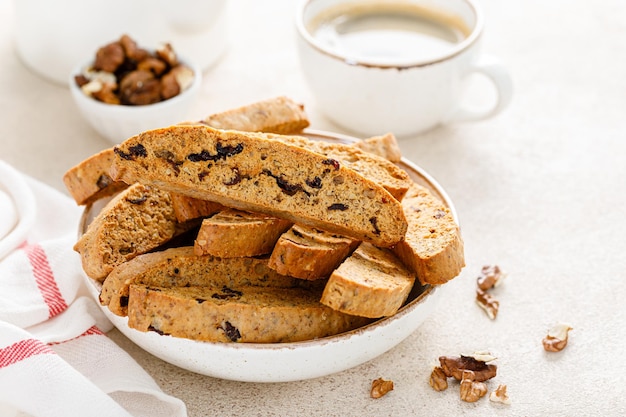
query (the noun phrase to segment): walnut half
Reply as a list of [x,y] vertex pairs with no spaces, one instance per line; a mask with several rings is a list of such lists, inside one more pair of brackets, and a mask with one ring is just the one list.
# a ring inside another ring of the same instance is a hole
[[431,373],[429,381],[429,385],[436,391],[442,391],[448,388],[447,376],[441,367],[435,367]]
[[[472,356],[466,356],[462,355],[458,357],[442,356],[439,359],[441,367],[446,376],[453,377],[459,381],[462,379],[464,371],[468,370],[474,372],[473,380],[480,382],[488,380],[496,376],[497,370],[497,366],[494,364],[488,364],[483,360],[479,360]],[[482,359],[481,356],[486,354],[481,351],[479,358]],[[496,359],[490,355],[487,356],[491,359],[489,361]]]
[[387,380],[382,379],[384,378],[378,378],[372,382],[370,394],[371,398],[378,399],[385,395],[394,389],[393,381]]

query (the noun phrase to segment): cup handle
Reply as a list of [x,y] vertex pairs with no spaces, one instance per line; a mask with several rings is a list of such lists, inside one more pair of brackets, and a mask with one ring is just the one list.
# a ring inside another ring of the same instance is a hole
[[467,74],[479,73],[485,75],[493,84],[496,89],[497,97],[495,104],[491,107],[486,109],[475,109],[467,107],[458,108],[450,117],[449,121],[473,121],[485,119],[494,116],[499,113],[507,107],[511,100],[513,87],[512,80],[508,71],[496,58],[489,56],[485,56],[471,67]]

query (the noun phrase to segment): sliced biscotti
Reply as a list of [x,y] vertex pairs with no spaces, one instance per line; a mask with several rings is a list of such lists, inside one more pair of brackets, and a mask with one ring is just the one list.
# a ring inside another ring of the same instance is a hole
[[387,249],[379,248],[367,243],[362,243],[331,275],[326,285],[321,298],[322,303],[332,308],[349,314],[372,318],[394,315],[407,298],[415,281],[415,275],[409,270]]
[[402,202],[403,209],[409,224],[405,239],[393,247],[393,252],[415,273],[422,284],[443,284],[457,276],[465,265],[464,254],[464,247],[459,228],[454,219],[449,209],[427,189],[414,183]]
[[111,171],[113,178],[129,183],[140,182],[156,185],[163,189],[221,203],[226,206],[246,211],[263,213],[373,243],[379,246],[388,247],[402,240],[406,231],[406,222],[400,203],[382,187],[334,159],[298,146],[268,138],[265,134],[234,131],[224,131],[198,125],[194,126],[175,126],[144,132],[115,147],[116,156]]
[[115,156],[113,152],[113,148],[109,148],[98,153],[86,159],[68,170],[63,177],[63,181],[68,191],[78,205],[87,205],[99,199],[113,195],[129,186],[121,181],[115,181],[110,177],[109,170]]
[[391,132],[384,135],[375,136],[354,142],[352,145],[366,152],[380,156],[392,162],[400,162],[402,156],[400,148],[396,138]]
[[102,281],[114,267],[133,258],[138,255],[153,249],[166,242],[178,233],[184,232],[184,226],[177,222],[172,208],[169,193],[150,186],[139,184],[134,184],[118,194],[104,207],[88,227],[86,231],[73,247],[80,254],[84,271],[91,278]]
[[209,116],[204,119],[203,123],[215,128],[255,132],[267,132],[285,134],[289,134],[299,132],[309,126],[309,121],[304,111],[305,107],[284,96],[274,98],[257,102],[241,107]]
[[203,220],[194,243],[194,251],[197,256],[208,255],[227,258],[257,256],[271,253],[279,237],[292,225],[290,221],[262,214],[246,212],[234,209],[226,209],[209,218]]
[[336,143],[320,141],[312,141],[306,138],[298,136],[293,136],[275,135],[271,134],[267,137],[290,144],[296,145],[314,152],[324,155],[337,161],[386,189],[400,202],[410,186],[411,182],[410,178],[406,172],[390,161],[381,156],[361,150],[352,144]]
[[134,284],[130,286],[128,313],[128,326],[141,331],[155,331],[159,333],[202,341],[252,343],[282,343],[309,340],[334,335],[356,328],[367,323],[363,318],[351,316],[331,309],[319,303],[319,292],[299,288],[241,287],[184,287],[170,288],[154,287]]
[[315,280],[328,277],[352,252],[360,242],[356,240],[302,225],[294,225],[278,239],[269,259],[269,267],[282,274],[308,280]]
[[104,281],[100,295],[100,302],[116,315],[125,316],[127,312],[129,288],[132,283],[164,287],[205,286],[210,285],[221,287],[247,286],[292,287],[302,287],[311,288],[312,286],[299,279],[282,275],[269,268],[267,259],[259,258],[219,258],[211,256],[195,256],[192,246],[184,246],[141,255],[114,268]]
[[210,216],[223,210],[226,209],[223,205],[212,201],[204,200],[199,199],[177,193],[170,193],[170,196],[174,213],[178,221],[182,223],[191,220]]

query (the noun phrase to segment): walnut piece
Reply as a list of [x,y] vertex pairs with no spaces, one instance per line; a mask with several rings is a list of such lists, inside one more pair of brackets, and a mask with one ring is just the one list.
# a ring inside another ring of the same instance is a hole
[[[496,376],[497,370],[497,366],[494,364],[488,364],[482,360],[477,360],[475,357],[462,355],[458,357],[446,356],[441,356],[439,360],[442,370],[447,377],[453,377],[460,381],[463,376],[463,371],[473,371],[473,379],[478,382],[482,382],[490,379]],[[484,352],[480,352],[481,356],[485,354]],[[489,357],[494,359],[496,359],[489,355]]]
[[546,351],[553,352],[558,352],[563,350],[566,346],[568,342],[568,332],[573,329],[570,325],[562,323],[558,323],[551,328],[550,328],[546,337],[542,340],[543,346]]
[[448,387],[447,377],[445,373],[441,367],[434,367],[432,372],[430,376],[429,383],[432,388],[436,391],[442,391],[447,389]]
[[125,55],[132,60],[139,62],[144,60],[149,57],[149,52],[144,49],[138,47],[135,41],[127,35],[125,34],[121,36],[121,37],[119,42],[123,48]]
[[137,70],[129,73],[120,81],[120,98],[123,104],[138,105],[144,105],[159,102],[161,98],[161,88],[159,80],[155,78],[151,72],[142,70]]
[[114,92],[116,86],[109,84],[103,84],[101,88],[98,91],[94,91],[92,94],[93,97],[102,102],[109,104],[120,104],[120,100],[118,96]]
[[489,397],[490,401],[495,402],[496,402],[508,405],[511,404],[510,398],[509,397],[507,393],[507,386],[502,384],[501,384],[495,390],[491,392]]
[[95,70],[111,73],[115,72],[122,64],[125,56],[123,46],[118,42],[112,42],[98,49],[93,66]]
[[166,63],[159,59],[152,57],[148,57],[138,62],[137,67],[138,70],[150,71],[156,76],[161,76],[167,69]]
[[169,65],[173,67],[178,64],[178,60],[177,56],[172,47],[170,43],[166,43],[156,50],[157,57],[164,61]]
[[477,287],[476,294],[476,302],[486,313],[491,320],[494,320],[497,316],[499,309],[499,301],[492,295],[484,291]]
[[485,383],[480,381],[477,381],[475,372],[469,370],[465,370],[462,372],[462,376],[460,384],[460,396],[461,400],[468,402],[475,402],[487,394],[487,387]]
[[372,382],[370,394],[371,398],[378,399],[385,395],[394,389],[393,381],[387,380],[382,379],[384,378],[378,378]]
[[481,271],[481,275],[477,279],[477,285],[480,290],[485,291],[498,286],[506,278],[507,274],[501,270],[499,266],[495,265],[491,266],[487,265],[482,267]]

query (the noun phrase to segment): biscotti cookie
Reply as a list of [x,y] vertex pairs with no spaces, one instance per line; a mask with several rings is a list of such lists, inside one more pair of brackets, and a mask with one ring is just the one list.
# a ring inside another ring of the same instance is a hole
[[100,212],[88,227],[86,231],[74,246],[74,250],[80,253],[84,271],[91,278],[102,281],[115,266],[127,261],[138,255],[155,248],[171,239],[174,235],[182,231],[181,227],[176,220],[171,204],[169,193],[152,187],[139,184],[134,184],[115,196]]
[[170,193],[172,205],[176,219],[181,223],[191,220],[210,216],[226,208],[222,205],[212,201],[202,200],[177,193]]
[[309,121],[304,111],[304,107],[288,98],[283,96],[257,102],[238,108],[209,116],[204,119],[203,123],[215,128],[222,129],[228,129],[253,132],[270,132],[274,133],[287,134],[299,132],[309,126]]
[[246,212],[234,209],[226,209],[209,218],[203,220],[194,243],[194,251],[197,256],[208,255],[227,258],[257,256],[271,253],[280,235],[292,225],[290,221],[262,214]]
[[242,210],[267,214],[373,243],[379,246],[388,247],[402,240],[406,231],[406,222],[401,204],[382,187],[343,165],[339,161],[294,145],[271,139],[262,134],[234,131],[223,131],[199,125],[195,126],[175,126],[144,132],[127,140],[115,147],[116,156],[111,171],[113,178],[129,183],[140,182],[156,185],[166,190],[218,202],[226,206]]
[[135,283],[163,287],[204,286],[211,285],[220,287],[247,286],[289,287],[316,288],[316,283],[309,283],[299,279],[282,275],[269,268],[267,259],[259,258],[219,258],[211,256],[203,256],[199,257],[194,254],[192,246],[184,246],[141,255],[114,268],[104,281],[100,295],[100,302],[116,315],[125,316],[127,312],[129,285]]
[[299,288],[239,287],[184,287],[170,288],[154,287],[134,284],[130,286],[128,313],[128,326],[141,331],[155,331],[162,334],[203,341],[219,342],[258,343],[282,343],[316,339],[341,333],[363,325],[368,322],[362,318],[348,315],[331,309],[319,303],[319,292]]
[[287,143],[296,145],[311,151],[339,161],[345,166],[357,172],[366,178],[383,187],[399,201],[401,200],[411,184],[410,178],[406,172],[396,165],[383,157],[375,154],[366,152],[354,146],[354,144],[335,143],[320,141],[313,141],[304,137],[267,134],[268,137]]
[[278,239],[269,259],[269,267],[282,274],[308,280],[314,280],[328,277],[352,252],[359,245],[359,241],[306,226],[294,225]]
[[352,145],[366,152],[380,156],[392,162],[400,162],[402,156],[401,151],[396,138],[392,133],[387,133],[387,134],[368,138],[354,142]]
[[464,254],[464,247],[459,228],[454,219],[450,210],[424,187],[414,183],[402,202],[403,209],[409,224],[405,239],[396,245],[392,250],[417,276],[421,284],[442,284],[457,276],[465,265]]
[[68,170],[63,177],[63,181],[69,193],[78,205],[86,205],[92,203],[98,199],[113,195],[129,186],[121,181],[114,181],[109,174],[109,169],[115,156],[113,152],[113,148],[109,148],[90,157]]
[[331,275],[326,285],[321,298],[322,303],[332,308],[349,314],[372,318],[378,318],[395,314],[407,298],[415,281],[415,276],[387,249],[378,248],[368,243],[362,243]]

